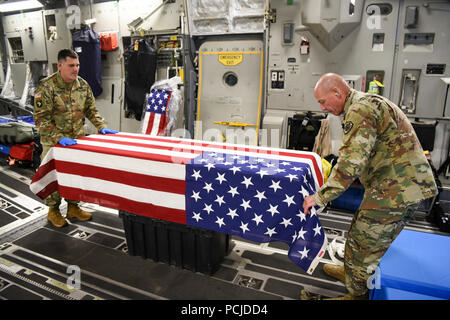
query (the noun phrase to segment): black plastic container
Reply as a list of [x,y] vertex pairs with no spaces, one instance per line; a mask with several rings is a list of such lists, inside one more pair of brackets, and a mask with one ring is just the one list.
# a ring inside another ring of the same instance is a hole
[[151,259],[156,262],[163,262],[180,268],[211,275],[217,271],[225,255],[229,253],[230,236],[228,235],[209,230],[197,228],[185,225],[142,216],[123,211],[119,211],[119,215],[123,221],[128,249],[128,253],[133,256],[138,256]]

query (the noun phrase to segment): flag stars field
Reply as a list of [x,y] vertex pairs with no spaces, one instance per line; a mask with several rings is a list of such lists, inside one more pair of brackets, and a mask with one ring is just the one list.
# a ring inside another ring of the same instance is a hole
[[[308,243],[312,237],[317,239],[322,236],[320,223],[311,220],[316,210],[311,210],[312,214],[306,215],[302,210],[302,204],[304,197],[314,193],[315,188],[311,185],[309,168],[300,164],[284,161],[277,163],[261,158],[246,158],[235,155],[231,156],[214,154],[203,154],[201,161],[196,161],[197,165],[192,167],[190,175],[197,186],[191,193],[192,207],[196,208],[192,217],[192,224],[222,232],[229,227],[230,232],[251,240],[253,235],[264,235],[268,241],[283,241],[298,248],[295,252],[301,255],[297,259],[305,262],[312,257],[311,250]],[[197,212],[204,212],[203,217]]]
[[170,108],[171,97],[172,91],[168,89],[152,89],[150,93],[147,97],[146,107],[143,122],[142,133],[156,135],[164,135],[169,122],[168,116],[166,111]]

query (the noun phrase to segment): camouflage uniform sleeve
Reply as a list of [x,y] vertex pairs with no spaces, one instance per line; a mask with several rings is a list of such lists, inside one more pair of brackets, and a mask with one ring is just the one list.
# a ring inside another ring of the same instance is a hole
[[40,84],[35,91],[34,106],[33,115],[35,123],[41,138],[41,143],[47,145],[53,145],[57,143],[64,135],[59,132],[56,127],[53,117],[53,108],[52,89],[44,85]]
[[321,207],[325,206],[328,202],[333,200],[343,193],[361,173],[368,162],[377,137],[377,123],[378,116],[373,109],[363,104],[358,103],[350,106],[345,117],[344,124],[344,129],[343,142],[339,151],[339,158],[328,180],[313,197],[316,203]]
[[85,116],[97,129],[99,131],[104,128],[106,128],[106,124],[104,119],[100,114],[97,109],[95,103],[95,99],[92,92],[91,88],[88,86],[88,93],[85,101],[85,105],[84,112]]

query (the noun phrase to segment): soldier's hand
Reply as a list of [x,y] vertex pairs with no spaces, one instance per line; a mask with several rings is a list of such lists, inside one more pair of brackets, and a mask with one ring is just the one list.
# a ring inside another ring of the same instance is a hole
[[303,210],[305,214],[310,214],[310,212],[309,208],[310,208],[317,205],[313,197],[314,196],[308,196],[304,198],[303,205]]
[[103,134],[114,134],[119,133],[117,132],[119,131],[110,129],[106,128],[104,128],[99,131]]
[[77,144],[77,141],[76,140],[65,137],[61,138],[58,142],[60,144],[64,147]]

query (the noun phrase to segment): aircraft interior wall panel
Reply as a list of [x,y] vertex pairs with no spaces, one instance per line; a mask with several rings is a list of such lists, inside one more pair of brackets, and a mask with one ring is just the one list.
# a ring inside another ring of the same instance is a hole
[[[17,41],[21,43],[21,31],[23,27],[22,14],[13,14],[11,15],[4,15],[2,18],[3,27],[5,36],[6,52],[10,62],[12,63],[19,62],[23,62],[23,50],[19,52],[15,51],[14,53],[9,39],[12,41],[16,41],[12,39],[20,39]],[[18,57],[20,55],[22,58],[15,59],[14,57]],[[23,47],[21,44],[21,50]]]
[[[329,51],[307,30],[301,31],[297,29],[301,26],[301,3],[294,2],[293,6],[288,6],[282,1],[272,1],[271,7],[277,9],[277,22],[270,25],[268,84],[268,109],[300,110],[321,111],[313,95],[313,90],[316,82],[324,72],[334,72],[344,75],[357,75],[361,77],[359,87],[364,87],[370,79],[366,79],[366,72],[372,70],[384,70],[384,76],[383,80],[386,85],[382,95],[390,96],[391,71],[393,67],[393,54],[395,50],[395,35],[397,24],[398,3],[392,3],[393,9],[389,15],[380,17],[379,25],[373,25],[373,21],[366,21],[371,18],[366,12],[366,8],[377,1],[366,2],[363,11],[361,24],[337,45],[335,49]],[[293,35],[293,45],[282,45],[282,30],[284,23],[293,23],[296,30]],[[272,71],[285,71],[285,84],[283,89],[271,87],[272,79],[271,75]],[[299,44],[303,40],[309,40],[309,54],[300,54]],[[382,47],[373,45],[374,34],[384,34],[384,41]]]
[[2,16],[3,26],[4,31],[5,33],[18,32],[22,29],[22,14],[13,14],[11,15],[6,15]]
[[96,98],[96,105],[97,109],[102,116],[106,121],[108,128],[116,130],[121,130],[120,125],[120,115],[121,111],[120,96],[121,92],[120,91],[121,79],[110,79],[112,78],[107,79],[103,78],[102,83],[103,91],[101,95]]
[[[176,0],[175,3],[166,4],[158,10],[145,21],[144,21],[140,27],[145,30],[159,31],[164,30],[173,30],[180,27],[180,21],[179,17],[183,12],[183,1],[179,0]],[[143,19],[152,12],[155,8],[159,6],[160,2],[153,1],[125,0],[119,1],[120,29],[122,36],[130,36],[130,31],[127,25],[139,17]]]
[[[450,60],[448,49],[450,42],[450,21],[448,17],[450,6],[449,2],[430,3],[428,7],[423,6],[423,1],[409,0],[403,2],[399,17],[400,27],[398,38],[398,48],[397,63],[394,70],[392,101],[398,104],[408,104],[407,101],[415,101],[415,112],[406,114],[410,117],[421,118],[437,118],[449,115],[443,109],[445,98],[444,82],[440,78],[448,78],[450,74],[449,68]],[[436,128],[436,133],[432,155],[433,164],[437,169],[446,160],[449,154],[449,144],[450,134],[448,122],[439,122]],[[409,74],[418,76],[415,83],[418,85],[415,99],[406,99],[402,96],[404,76]],[[407,7],[417,7],[418,14],[415,26],[406,29],[404,25]],[[425,43],[406,41],[405,37],[419,36],[422,34],[433,34],[432,44],[425,42]],[[433,74],[427,74],[427,67],[430,64],[446,65],[443,73]]]
[[[352,74],[361,76],[361,88],[365,91],[367,85],[372,79],[367,78],[367,71],[380,71],[385,72],[382,81],[385,86],[381,94],[390,99],[390,84],[392,80],[392,73],[394,62],[395,42],[395,38],[397,26],[398,6],[398,2],[389,2],[392,6],[392,11],[390,14],[381,16],[376,18],[372,15],[367,15],[367,7],[380,2],[375,0],[373,1],[366,1],[363,10],[361,24],[333,50],[328,55],[328,69],[339,74]],[[378,46],[374,45],[374,37],[377,35],[383,35],[384,39],[383,43]]]
[[83,23],[87,20],[92,18],[91,5],[89,4],[85,4],[87,5],[81,5],[79,6],[80,10],[80,23]]
[[119,4],[115,1],[111,1],[113,2],[108,2],[92,4],[91,9],[92,14],[92,18],[96,19],[96,23],[94,25],[94,30],[97,32],[118,31],[119,23],[119,18],[118,14]]
[[17,97],[21,97],[25,86],[26,74],[26,64],[24,63],[13,63],[15,64],[11,64],[11,76],[13,84],[13,88],[15,96]]
[[[419,75],[417,93],[415,102],[416,108],[415,112],[407,115],[418,117],[443,117],[443,105],[436,102],[442,100],[435,98],[441,94],[442,77],[449,77],[450,73],[450,58],[448,51],[450,40],[450,21],[448,17],[450,9],[450,2],[430,3],[428,8],[423,6],[423,1],[409,0],[411,1],[405,1],[399,16],[400,22],[398,61],[394,74],[395,76],[393,90],[393,101],[398,104],[402,100],[401,96],[404,70],[416,70]],[[418,18],[415,27],[407,28],[404,27],[405,15],[406,7],[418,7]],[[410,43],[405,39],[409,33],[411,37],[423,35],[434,34],[434,38],[431,44],[409,41]],[[427,66],[430,64],[438,64],[445,65],[444,72],[435,74],[427,73]]]
[[120,127],[120,131],[123,132],[139,133],[140,132],[141,122],[133,118],[129,118],[125,117],[125,111],[121,107],[120,114],[120,122],[121,120]]
[[[60,50],[71,47],[71,35],[66,23],[67,22],[66,11],[65,7],[60,9],[48,10],[44,10],[43,12],[45,32],[46,34],[46,39],[48,62],[50,65],[57,64],[57,55]],[[56,37],[52,35],[51,30],[50,32],[49,27],[56,27]]]
[[[294,23],[294,28],[301,26],[301,8],[300,3],[296,2],[291,6],[286,6],[285,1],[278,0],[271,2],[271,8],[278,10],[276,23],[271,23],[269,36],[268,67],[268,74],[267,109],[278,109],[296,111],[305,110],[320,111],[320,107],[317,103],[313,95],[314,86],[319,77],[326,71],[324,63],[328,54],[321,44],[308,32],[293,32],[293,38],[292,45],[284,45],[282,42],[282,34],[284,23]],[[283,72],[285,79],[284,88],[276,88],[272,87],[272,74]],[[303,35],[310,41],[310,54],[306,55],[300,55],[300,44]]]
[[[9,41],[9,39],[13,39],[13,38],[17,39],[19,38],[20,40],[20,33],[18,32],[8,32],[10,33],[5,33],[5,39],[7,59],[11,63],[20,62],[18,61],[23,62],[23,50],[21,50],[20,54],[18,51],[14,52]],[[17,57],[21,54],[21,59],[17,60],[13,57]]]
[[118,2],[109,2],[94,4],[92,6],[92,18],[96,18],[96,22],[94,25],[94,30],[101,35],[103,33],[116,33],[119,47],[113,51],[102,51],[102,78],[107,79],[120,79],[122,76],[122,52],[120,48],[121,44],[121,40],[119,30],[119,12],[118,14],[119,7]]
[[23,45],[24,55],[25,61],[47,61],[47,50],[45,44],[44,22],[43,21],[42,11],[35,11],[31,12],[23,13],[23,26],[21,31],[22,47]]
[[[200,53],[199,81],[198,116],[199,123],[196,130],[196,138],[208,140],[209,134],[220,140],[220,135],[230,143],[243,143],[252,145],[256,144],[260,118],[262,89],[260,84],[262,80],[262,40],[230,40],[228,41],[208,41],[203,43],[199,49]],[[237,127],[230,127],[224,124],[230,122],[246,124],[245,129]]]

